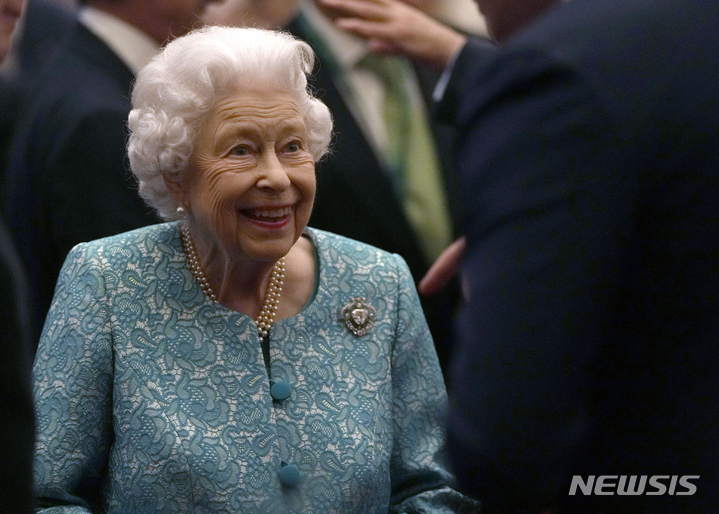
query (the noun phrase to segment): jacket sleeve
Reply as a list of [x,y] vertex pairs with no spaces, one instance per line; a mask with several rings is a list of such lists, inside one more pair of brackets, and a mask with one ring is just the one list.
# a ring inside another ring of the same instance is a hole
[[108,453],[112,440],[112,383],[113,369],[112,346],[104,277],[91,245],[78,245],[69,254],[61,272],[53,302],[42,334],[34,366],[34,390],[38,432],[34,469],[38,508],[58,507],[51,512],[77,513],[94,511],[98,506],[104,479]]
[[395,256],[400,278],[396,336],[392,359],[393,415],[394,444],[391,458],[392,492],[390,513],[427,513],[478,512],[479,504],[455,491],[451,487],[453,477],[443,463],[445,439],[445,417],[447,402],[445,385],[432,339],[423,314],[414,284],[408,269],[401,257]]

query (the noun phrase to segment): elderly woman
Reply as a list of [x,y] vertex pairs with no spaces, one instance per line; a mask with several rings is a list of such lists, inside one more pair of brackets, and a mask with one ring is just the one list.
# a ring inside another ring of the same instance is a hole
[[213,27],[197,31],[171,42],[138,76],[131,100],[129,156],[143,196],[169,222],[78,246],[67,257],[40,345],[35,370],[39,438],[35,473],[41,507],[60,506],[68,512],[178,513],[187,512],[276,513],[444,512],[475,505],[448,487],[450,476],[436,457],[444,441],[442,418],[446,397],[436,356],[406,264],[398,257],[341,237],[307,228],[315,191],[314,163],[327,151],[331,129],[330,111],[307,91],[306,75],[314,63],[310,47],[288,35],[263,30]]

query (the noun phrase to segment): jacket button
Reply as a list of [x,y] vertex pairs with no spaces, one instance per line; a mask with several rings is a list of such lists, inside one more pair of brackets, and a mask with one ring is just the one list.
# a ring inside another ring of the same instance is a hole
[[283,465],[279,473],[279,477],[280,481],[284,486],[291,487],[295,486],[299,481],[300,477],[300,473],[298,467],[294,464],[287,464]]
[[282,401],[288,398],[292,391],[292,386],[288,383],[284,381],[275,382],[271,385],[270,392],[272,398],[278,401]]

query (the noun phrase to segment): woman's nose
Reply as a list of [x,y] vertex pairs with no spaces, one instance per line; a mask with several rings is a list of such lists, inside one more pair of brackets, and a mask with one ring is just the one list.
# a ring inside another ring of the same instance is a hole
[[261,174],[257,183],[257,187],[279,190],[287,189],[291,183],[285,167],[280,160],[274,150],[265,152],[260,172]]

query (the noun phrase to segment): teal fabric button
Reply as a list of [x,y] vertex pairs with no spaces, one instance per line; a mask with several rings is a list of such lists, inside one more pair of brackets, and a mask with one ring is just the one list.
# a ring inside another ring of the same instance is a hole
[[273,399],[278,401],[282,401],[288,398],[292,391],[292,386],[288,383],[284,381],[279,381],[272,384],[270,389],[270,393]]
[[295,486],[299,482],[300,478],[300,473],[298,467],[294,464],[287,464],[282,467],[279,473],[279,477],[280,481],[284,486],[291,487]]

